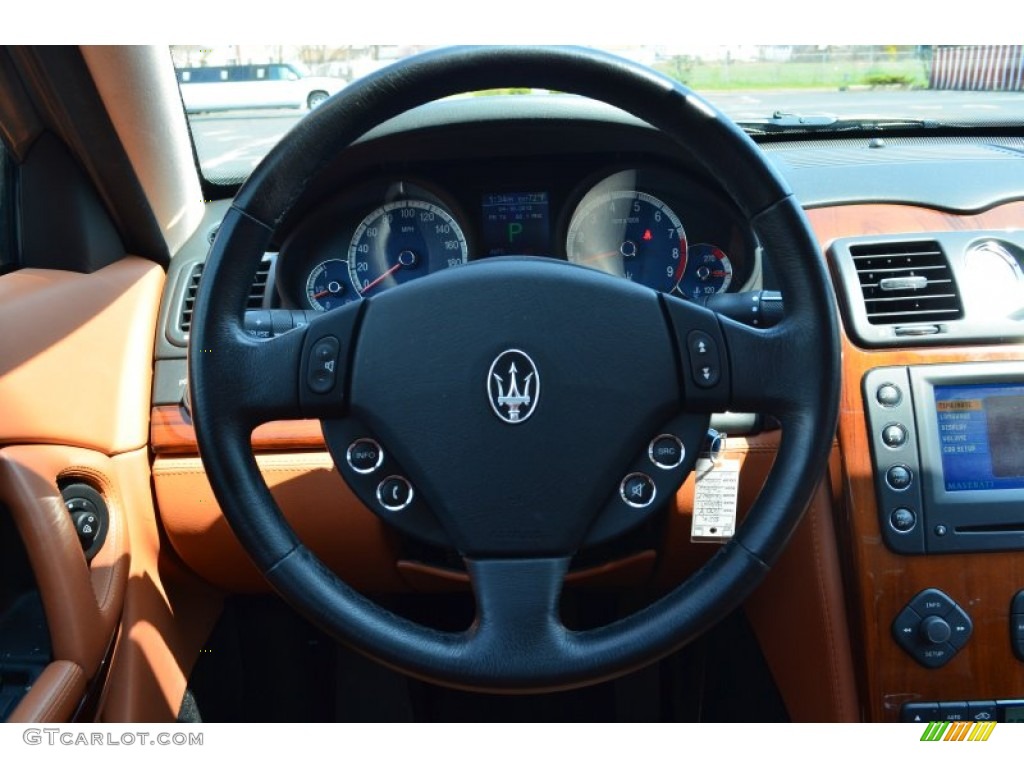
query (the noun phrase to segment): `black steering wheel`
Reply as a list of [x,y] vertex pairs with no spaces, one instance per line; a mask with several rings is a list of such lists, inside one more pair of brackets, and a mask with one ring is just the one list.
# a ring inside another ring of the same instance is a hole
[[[637,64],[588,49],[459,48],[420,54],[353,84],[301,121],[262,162],[239,192],[206,261],[191,332],[189,374],[196,435],[210,483],[233,531],[270,584],[296,609],[335,637],[392,667],[441,684],[488,691],[552,690],[599,681],[642,666],[684,645],[738,605],[763,578],[797,525],[827,462],[836,426],[840,381],[836,315],[826,270],[799,205],[754,144],[726,118],[683,86]],[[693,304],[593,270],[549,259],[491,258],[416,280],[324,314],[304,328],[259,341],[242,330],[245,301],[258,264],[276,226],[322,168],[368,130],[411,108],[455,93],[525,85],[579,94],[625,109],[659,129],[719,180],[755,230],[785,296],[785,318],[771,329],[749,328]],[[357,493],[377,514],[410,534],[455,548],[464,558],[476,600],[476,619],[465,632],[442,632],[394,615],[348,587],[296,538],[263,482],[250,447],[250,431],[265,420],[320,417],[334,461]],[[583,545],[610,538],[639,523],[671,497],[695,462],[711,413],[729,410],[772,414],[783,425],[775,466],[736,535],[681,586],[633,615],[594,630],[570,631],[559,618],[559,598],[570,559]]]

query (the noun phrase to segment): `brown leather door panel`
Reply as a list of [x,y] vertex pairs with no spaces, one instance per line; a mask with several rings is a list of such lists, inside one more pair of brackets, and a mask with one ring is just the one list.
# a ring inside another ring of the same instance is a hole
[[0,444],[45,443],[81,446],[112,455],[147,445],[154,332],[164,277],[162,269],[150,261],[129,257],[89,275],[57,270],[24,269],[0,277],[0,400],[5,406],[0,424]]
[[[56,270],[24,269],[0,277],[0,400],[4,405],[0,426],[0,503],[8,509],[25,547],[45,611],[54,658],[12,714],[11,721],[64,721],[74,716],[92,679],[98,675],[113,646],[123,614],[131,566],[129,514],[135,487],[149,488],[147,442],[154,331],[165,274],[157,265],[130,256],[90,275]],[[109,512],[106,540],[91,562],[87,562],[60,490],[63,485],[83,481],[102,495]]]

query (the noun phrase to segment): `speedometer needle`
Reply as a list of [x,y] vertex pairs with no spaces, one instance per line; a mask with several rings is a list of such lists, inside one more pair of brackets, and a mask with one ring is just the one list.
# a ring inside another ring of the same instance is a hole
[[386,278],[394,273],[404,265],[400,261],[392,267],[370,282],[360,290],[360,294],[363,295],[368,291],[377,285]]

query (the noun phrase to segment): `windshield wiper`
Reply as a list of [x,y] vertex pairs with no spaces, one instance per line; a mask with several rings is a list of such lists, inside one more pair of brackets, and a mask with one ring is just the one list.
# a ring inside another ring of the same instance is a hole
[[824,114],[804,114],[781,111],[776,111],[770,118],[737,121],[738,125],[749,133],[783,133],[826,132],[883,131],[907,129],[934,129],[941,126],[940,121],[914,118],[840,118],[834,115]]

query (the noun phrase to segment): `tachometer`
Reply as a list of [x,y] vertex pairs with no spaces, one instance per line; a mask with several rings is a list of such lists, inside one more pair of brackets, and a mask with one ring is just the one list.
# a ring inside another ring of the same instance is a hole
[[679,217],[662,200],[648,193],[632,190],[616,190],[587,196],[576,210],[570,225],[567,238],[567,254],[569,260],[638,282],[660,291],[669,292],[675,288],[683,274],[687,258],[686,236]]
[[426,274],[465,263],[469,254],[465,236],[452,215],[436,204],[421,200],[400,200],[382,205],[365,216],[354,232],[348,254],[348,268],[352,284],[360,295],[368,295]]
[[722,249],[708,243],[701,243],[689,247],[686,269],[678,285],[678,292],[685,297],[696,300],[708,295],[725,292],[730,286],[734,274],[730,259]]

